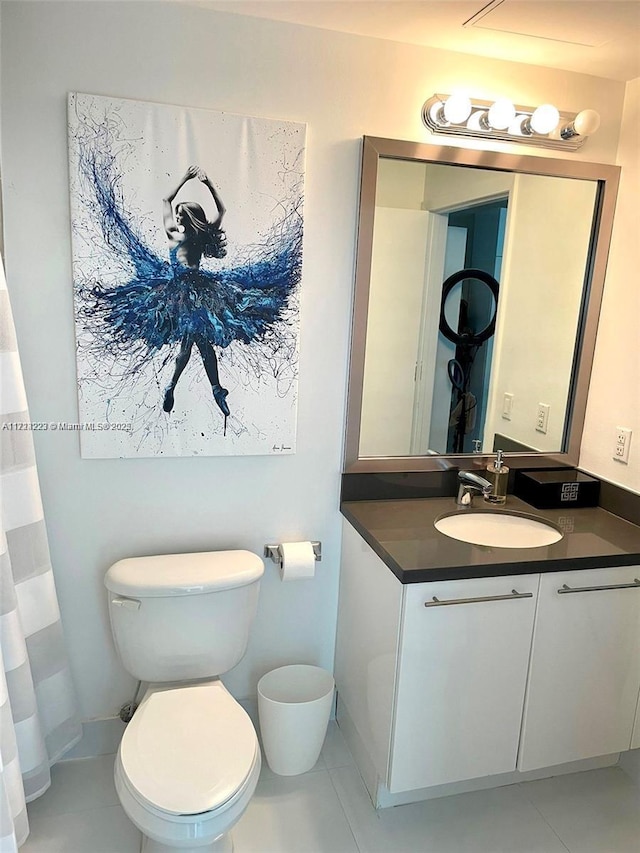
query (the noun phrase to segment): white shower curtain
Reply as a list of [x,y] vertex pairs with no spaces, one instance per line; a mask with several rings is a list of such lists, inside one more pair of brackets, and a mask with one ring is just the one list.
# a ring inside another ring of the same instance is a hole
[[50,785],[50,766],[80,739],[81,727],[77,716],[75,697],[66,656],[37,475],[32,434],[29,430],[16,428],[14,424],[29,424],[29,418],[13,322],[3,267],[0,260],[0,655],[3,664],[0,668],[0,852],[12,853],[24,842],[29,830],[25,804],[41,795]]

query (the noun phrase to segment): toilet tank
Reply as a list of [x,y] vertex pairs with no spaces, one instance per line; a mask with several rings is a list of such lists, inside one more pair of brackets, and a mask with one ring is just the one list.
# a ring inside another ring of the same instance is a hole
[[247,647],[250,628],[256,612],[260,579],[264,570],[263,562],[256,554],[242,550],[225,551],[129,558],[118,561],[107,571],[104,582],[109,594],[109,613],[115,645],[124,667],[137,679],[144,682],[163,682],[187,680],[217,676],[234,667],[242,659]]

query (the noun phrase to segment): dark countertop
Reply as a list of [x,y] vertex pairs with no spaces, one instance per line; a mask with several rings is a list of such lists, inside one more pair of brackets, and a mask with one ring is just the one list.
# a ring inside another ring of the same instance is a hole
[[411,583],[608,567],[640,564],[640,527],[600,508],[539,510],[510,494],[505,507],[487,509],[487,505],[477,498],[472,511],[511,511],[545,519],[564,531],[563,539],[552,545],[533,548],[496,548],[465,543],[446,536],[435,529],[434,522],[441,516],[456,512],[467,513],[469,509],[458,509],[452,497],[398,500],[346,501],[341,504],[341,512],[402,583]]

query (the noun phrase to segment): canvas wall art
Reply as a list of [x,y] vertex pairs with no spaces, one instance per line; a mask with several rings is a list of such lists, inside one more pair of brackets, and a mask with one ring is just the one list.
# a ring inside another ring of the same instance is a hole
[[68,106],[73,273],[81,451],[88,458],[295,453],[299,316],[302,251],[305,125],[198,109],[71,93]]

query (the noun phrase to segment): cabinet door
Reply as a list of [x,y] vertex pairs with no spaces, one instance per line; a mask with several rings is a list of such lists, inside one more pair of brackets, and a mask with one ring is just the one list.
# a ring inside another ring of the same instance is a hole
[[409,790],[515,770],[539,575],[525,575],[516,577],[488,578],[406,586],[389,785],[390,792]]
[[527,695],[519,769],[528,770],[626,750],[630,747],[640,684],[640,586],[634,579],[640,578],[638,566],[541,575],[541,580]]

